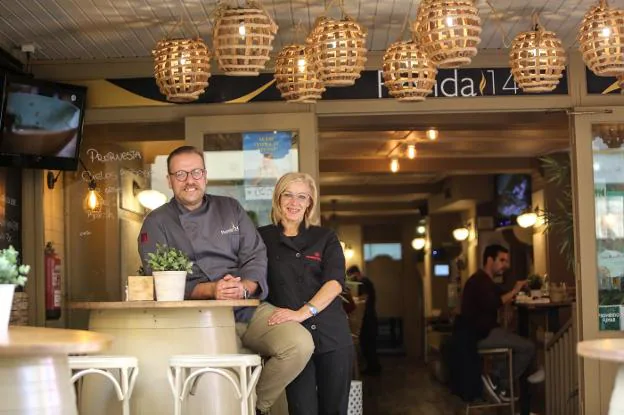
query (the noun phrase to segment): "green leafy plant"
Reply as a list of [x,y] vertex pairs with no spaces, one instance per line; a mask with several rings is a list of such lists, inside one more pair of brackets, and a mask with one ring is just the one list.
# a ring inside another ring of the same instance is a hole
[[148,253],[146,259],[152,271],[185,271],[189,274],[192,274],[192,267],[193,263],[185,253],[180,250],[173,247],[169,247],[166,245],[157,244],[155,253]]
[[13,246],[10,246],[6,249],[0,250],[0,284],[14,284],[18,286],[24,286],[27,280],[26,276],[30,270],[30,265],[18,265],[18,261],[19,253],[15,250]]
[[542,288],[543,282],[542,277],[536,274],[532,274],[528,276],[527,280],[527,284],[530,290],[538,290]]
[[561,189],[561,196],[557,201],[556,206],[550,208],[543,211],[543,217],[545,226],[544,231],[554,233],[561,237],[561,241],[559,244],[559,252],[565,259],[568,270],[574,271],[575,256],[574,253],[574,218],[572,207],[571,167],[569,157],[562,159],[547,156],[539,158],[543,169],[546,182],[555,186]]

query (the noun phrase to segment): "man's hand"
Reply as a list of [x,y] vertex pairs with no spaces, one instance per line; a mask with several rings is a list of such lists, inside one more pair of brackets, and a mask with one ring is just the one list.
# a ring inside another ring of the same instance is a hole
[[290,321],[300,322],[304,321],[307,317],[307,313],[300,310],[296,311],[288,309],[280,308],[276,308],[272,315],[268,319],[269,326],[276,325]]
[[529,282],[526,280],[519,280],[518,282],[517,280],[514,286],[513,291],[516,293],[520,292],[527,284]]
[[215,299],[220,300],[226,300],[239,299],[243,298],[244,294],[244,287],[240,277],[235,277],[227,273],[223,278],[216,282],[215,293]]

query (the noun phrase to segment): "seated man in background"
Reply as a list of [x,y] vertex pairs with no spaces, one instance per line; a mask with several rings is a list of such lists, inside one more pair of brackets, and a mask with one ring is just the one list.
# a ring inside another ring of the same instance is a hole
[[[174,150],[167,159],[168,174],[167,178],[174,195],[170,202],[154,210],[145,218],[138,240],[139,253],[147,276],[152,274],[146,259],[147,254],[156,250],[156,244],[167,245],[181,250],[187,254],[193,262],[192,274],[187,276],[185,299],[196,300],[206,299],[229,300],[253,298],[265,299],[268,293],[266,248],[252,221],[239,203],[233,198],[205,194],[207,182],[203,153],[192,146],[183,146]],[[291,381],[296,378],[306,366],[314,349],[311,334],[298,322],[288,322],[277,325],[269,325],[268,320],[276,308],[267,302],[263,302],[257,307],[235,307],[236,331],[244,347],[268,359],[265,364],[256,388],[257,396],[257,412],[266,414]]]
[[[478,341],[477,345],[478,349],[503,348],[511,348],[513,352],[513,368],[514,380],[518,379],[527,369],[535,355],[535,345],[530,340],[517,335],[499,327],[497,320],[499,308],[505,304],[510,303],[526,284],[526,280],[517,281],[511,291],[503,293],[493,280],[509,268],[509,251],[501,245],[490,245],[485,248],[483,256],[483,267],[470,277],[464,287],[462,297],[461,314],[467,325],[476,331]],[[488,375],[482,375],[483,384],[490,397],[496,402],[509,401],[509,388],[514,385],[508,385],[508,376],[504,375],[505,371],[499,370],[497,374],[497,381],[493,381]],[[538,383],[544,380],[544,373],[541,369],[527,379],[532,383]]]

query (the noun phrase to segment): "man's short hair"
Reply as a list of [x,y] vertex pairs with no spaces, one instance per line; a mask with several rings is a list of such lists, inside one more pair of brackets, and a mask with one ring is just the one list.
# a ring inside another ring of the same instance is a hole
[[486,247],[483,254],[483,264],[484,266],[487,262],[487,258],[491,258],[495,261],[499,253],[509,253],[509,250],[503,246],[498,244],[493,244]]
[[362,273],[357,265],[352,265],[346,270],[346,274],[349,275],[356,273]]
[[185,154],[195,154],[201,157],[203,163],[205,168],[204,155],[200,150],[193,146],[186,145],[177,148],[172,151],[169,155],[167,159],[167,167],[168,173],[174,173],[170,171],[170,163],[173,158],[178,155]]

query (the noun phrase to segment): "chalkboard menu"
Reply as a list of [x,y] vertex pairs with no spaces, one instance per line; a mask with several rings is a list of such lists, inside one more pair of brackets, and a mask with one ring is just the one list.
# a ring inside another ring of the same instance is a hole
[[21,204],[22,198],[22,170],[13,168],[0,168],[0,249],[8,248],[11,245],[21,253],[21,232],[22,208]]

